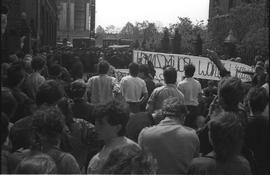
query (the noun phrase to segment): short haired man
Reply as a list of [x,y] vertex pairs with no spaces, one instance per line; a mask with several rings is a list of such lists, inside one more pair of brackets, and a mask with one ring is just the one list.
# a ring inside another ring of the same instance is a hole
[[130,75],[126,76],[121,79],[120,86],[121,93],[125,100],[129,105],[130,109],[131,112],[135,113],[140,112],[140,106],[148,97],[148,93],[145,81],[138,77],[137,78],[139,71],[139,65],[136,63],[130,63],[129,66],[129,71]]
[[31,62],[31,66],[33,70],[33,73],[30,74],[26,81],[26,85],[29,97],[35,100],[37,91],[38,91],[38,88],[46,81],[44,77],[40,74],[44,67],[46,62],[45,61],[42,57],[38,56],[36,58],[35,56]]
[[98,105],[93,114],[95,117],[95,128],[99,138],[105,142],[105,144],[101,151],[94,156],[89,163],[87,173],[90,174],[98,174],[102,172],[102,168],[104,164],[108,158],[111,152],[116,149],[120,149],[124,147],[129,148],[125,150],[128,152],[134,150],[136,150],[140,147],[136,143],[129,139],[125,137],[125,131],[126,125],[128,121],[128,117],[124,110],[122,105],[116,101],[111,101],[106,104],[102,105]]
[[254,155],[257,165],[257,170],[258,170],[257,174],[267,174],[267,172],[269,172],[268,164],[269,166],[269,136],[268,132],[269,124],[269,120],[267,117],[263,116],[263,112],[269,100],[269,98],[266,91],[263,87],[254,87],[256,88],[251,88],[247,96],[248,104],[250,109],[251,115],[248,119],[248,123],[245,131],[246,135],[245,139],[246,145],[250,149],[251,149]]
[[152,153],[153,157],[157,159],[158,163],[158,167],[157,174],[186,174],[189,164],[193,158],[198,156],[199,152],[199,140],[194,129],[182,125],[188,112],[185,106],[177,97],[173,97],[165,100],[162,109],[165,119],[161,121],[157,126],[150,127],[143,129],[139,135],[138,141],[140,146],[144,149]]
[[190,112],[186,119],[185,124],[186,125],[193,128],[196,128],[195,124],[196,118],[198,114],[198,107],[199,103],[198,99],[201,94],[202,91],[200,82],[194,79],[193,77],[195,70],[195,66],[192,64],[188,64],[184,66],[185,75],[185,79],[182,81],[178,83],[178,89],[184,94],[185,100],[185,104]]
[[174,67],[168,66],[164,69],[163,74],[165,83],[166,84],[162,86],[155,89],[154,90],[151,95],[147,103],[146,109],[149,113],[153,113],[153,112],[162,108],[163,101],[168,98],[171,97],[176,97],[183,105],[184,103],[184,97],[183,93],[178,90],[176,86],[177,74],[177,72]]
[[98,64],[98,71],[99,75],[91,77],[88,81],[87,85],[88,87],[88,93],[91,97],[91,103],[94,104],[104,104],[114,99],[113,92],[114,87],[117,86],[118,86],[116,78],[112,77],[108,75],[107,74],[109,70],[110,65],[109,64],[107,61],[100,61]]

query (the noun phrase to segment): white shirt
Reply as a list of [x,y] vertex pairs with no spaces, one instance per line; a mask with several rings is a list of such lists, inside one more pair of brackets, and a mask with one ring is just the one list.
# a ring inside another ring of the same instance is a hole
[[87,84],[88,86],[88,91],[90,91],[91,95],[91,103],[96,104],[104,104],[112,100],[113,100],[113,92],[114,86],[117,86],[117,82],[116,78],[104,74],[102,75],[94,76],[89,79]]
[[200,94],[202,90],[201,88],[201,84],[196,80],[192,77],[193,78],[186,78],[178,84],[178,89],[184,94],[185,104],[186,105],[198,106],[199,102],[198,103],[198,98],[199,92]]
[[125,98],[126,102],[139,102],[139,101],[141,98],[143,93],[147,93],[147,89],[146,84],[144,80],[138,77],[133,77],[129,75],[124,77],[123,77],[121,81],[120,82],[120,88],[122,96]]

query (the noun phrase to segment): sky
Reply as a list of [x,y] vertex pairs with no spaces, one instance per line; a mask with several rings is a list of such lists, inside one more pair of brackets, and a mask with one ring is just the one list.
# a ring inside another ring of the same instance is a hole
[[136,21],[141,22],[145,20],[156,23],[162,27],[169,26],[169,24],[173,24],[179,21],[177,17],[189,17],[194,24],[198,21],[203,20],[207,23],[209,7],[209,0],[96,0],[96,26],[101,25],[104,29],[106,26],[113,25],[117,28],[122,28],[128,21],[134,24]]

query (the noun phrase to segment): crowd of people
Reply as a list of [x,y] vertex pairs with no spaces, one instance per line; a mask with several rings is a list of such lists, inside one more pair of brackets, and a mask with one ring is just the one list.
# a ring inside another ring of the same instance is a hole
[[[229,175],[269,175],[269,141],[268,137],[269,117],[269,59],[256,58],[255,72],[251,76],[253,81],[244,83],[239,78],[231,76],[229,71],[224,68],[217,54],[209,50],[209,58],[215,63],[219,70],[221,79],[217,81],[208,81],[206,86],[193,77],[196,67],[192,64],[183,65],[185,75],[182,81],[177,82],[177,70],[173,67],[168,65],[163,68],[164,83],[154,83],[155,71],[152,63],[148,59],[148,64],[144,64],[132,62],[132,50],[121,51],[106,49],[97,50],[67,49],[53,49],[49,47],[28,53],[18,52],[1,59],[1,174],[8,174],[148,174]],[[119,81],[115,76],[114,68],[128,68],[130,73]],[[90,72],[89,76],[84,76],[84,72]]]
[[[102,58],[97,60],[97,64],[92,66],[94,74],[87,78],[83,77],[84,67],[79,56],[75,56],[71,65],[67,66],[58,60],[59,51],[51,51],[34,54],[27,54],[22,57],[11,55],[1,66],[1,108],[1,173],[22,173],[97,174],[157,174],[243,174],[263,175],[269,172],[268,166],[269,162],[268,153],[269,142],[268,137],[268,111],[269,83],[267,79],[269,74],[269,60],[257,62],[252,82],[244,83],[238,78],[230,76],[230,72],[218,64],[218,57],[209,51],[209,57],[219,66],[221,78],[220,82],[208,81],[207,87],[202,86],[200,82],[193,77],[196,68],[192,63],[184,66],[185,76],[182,81],[177,82],[177,71],[172,66],[165,66],[163,70],[164,84],[156,84],[153,79],[154,75],[150,64],[140,64],[132,62],[128,65],[129,75],[123,77],[119,83],[110,70],[111,66],[109,62]],[[66,53],[62,53],[61,57],[65,57]]]

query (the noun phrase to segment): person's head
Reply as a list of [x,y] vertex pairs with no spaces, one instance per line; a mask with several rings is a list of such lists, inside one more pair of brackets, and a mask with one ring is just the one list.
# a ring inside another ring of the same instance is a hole
[[1,87],[1,106],[2,112],[4,112],[7,116],[9,119],[13,118],[13,116],[15,113],[17,106],[17,102],[11,91],[7,88],[3,87]]
[[32,61],[33,60],[31,55],[27,54],[23,59],[23,65],[26,72],[30,74],[30,72],[31,74],[33,70],[32,67],[31,63]]
[[32,69],[35,71],[41,71],[45,65],[46,62],[45,61],[42,57],[38,56],[37,56],[33,58],[31,62]]
[[18,174],[57,174],[57,169],[56,165],[54,161],[49,155],[42,153],[36,153],[36,154],[25,157],[17,166],[15,170],[15,173]]
[[143,78],[147,77],[149,73],[148,65],[142,64],[140,65],[139,66],[139,72],[138,77]]
[[110,65],[108,65],[110,64],[106,61],[103,60],[99,62],[98,65],[98,73],[101,74],[107,74],[109,70]]
[[7,71],[10,66],[10,64],[4,62],[4,63],[1,64],[1,78],[6,80],[7,76]]
[[48,71],[49,71],[50,76],[51,76],[55,77],[60,78],[61,74],[61,66],[59,64],[55,64],[51,66]]
[[223,112],[218,115],[218,116],[214,118],[208,123],[209,129],[209,140],[213,147],[214,152],[215,150],[217,160],[223,162],[229,161],[230,159],[239,154],[240,154],[243,142],[244,136],[244,130],[243,126],[238,118],[237,114],[232,112]]
[[252,113],[255,114],[253,113],[259,114],[263,112],[265,108],[268,103],[268,99],[269,99],[265,88],[261,87],[254,87],[249,90],[247,97],[249,107]]
[[1,112],[1,145],[2,147],[5,142],[8,136],[9,131],[8,126],[9,124],[9,120],[7,116],[4,112]]
[[264,62],[262,61],[258,61],[255,66],[255,72],[260,75],[264,73]]
[[133,62],[129,64],[129,72],[131,76],[136,77],[138,75],[139,71],[139,65],[136,63]]
[[188,78],[193,77],[195,70],[195,66],[194,65],[190,63],[191,64],[188,64],[184,66],[185,76],[186,77]]
[[84,70],[83,65],[81,61],[78,61],[74,63],[71,68],[71,74],[74,79],[78,79],[83,77],[83,72]]
[[16,64],[11,64],[11,65],[7,70],[7,80],[8,86],[12,88],[17,87],[19,87],[22,83],[24,80],[25,76],[25,72],[21,64],[19,63],[14,63]]
[[71,83],[70,91],[70,95],[72,99],[80,99],[84,96],[86,89],[86,84],[82,82],[78,81],[75,81]]
[[51,105],[55,105],[59,99],[61,99],[64,95],[57,82],[53,80],[48,80],[44,82],[38,89],[36,97],[36,104],[39,106],[44,104]]
[[177,72],[175,68],[171,66],[168,66],[164,68],[163,72],[164,80],[166,84],[175,84],[177,80]]
[[48,108],[41,109],[36,111],[33,115],[33,119],[32,126],[36,135],[38,139],[37,142],[40,142],[41,145],[55,145],[57,146],[60,142],[60,137],[64,127],[64,117],[61,111],[56,107],[46,107]]
[[105,141],[105,142],[110,140],[116,137],[125,135],[125,128],[128,121],[128,115],[125,111],[123,105],[119,102],[115,100],[111,101],[106,104],[97,106],[94,110],[93,113],[94,118],[95,116],[95,122],[96,130],[100,139]]
[[230,77],[222,79],[219,83],[218,92],[219,105],[220,104],[222,108],[226,111],[233,111],[237,109],[239,103],[243,100],[244,96],[244,89],[242,83],[240,79],[236,77]]
[[157,169],[157,161],[149,154],[145,151],[142,150],[138,147],[133,146],[133,147],[129,146],[125,146],[124,148],[118,149],[113,150],[109,155],[108,159],[107,159],[102,168],[102,173],[107,174],[155,174]]
[[169,97],[163,101],[162,110],[164,117],[167,117],[176,119],[183,123],[185,119],[187,114],[188,114],[188,111],[186,107],[183,102],[178,99],[179,98],[173,97]]

